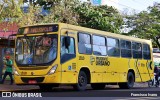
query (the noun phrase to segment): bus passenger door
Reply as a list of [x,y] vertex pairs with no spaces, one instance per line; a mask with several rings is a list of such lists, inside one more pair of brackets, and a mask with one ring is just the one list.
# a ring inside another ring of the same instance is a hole
[[61,70],[62,74],[60,75],[62,75],[61,79],[61,83],[76,83],[77,78],[75,77],[77,76],[76,69],[76,65],[77,65],[76,61],[76,57],[75,44],[75,39],[73,37],[69,36],[61,36]]

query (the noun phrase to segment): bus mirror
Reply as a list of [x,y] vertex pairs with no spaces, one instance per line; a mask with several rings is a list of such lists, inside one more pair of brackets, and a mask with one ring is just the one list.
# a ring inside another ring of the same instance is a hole
[[68,37],[65,37],[65,46],[67,49],[70,44],[70,37],[66,36]]

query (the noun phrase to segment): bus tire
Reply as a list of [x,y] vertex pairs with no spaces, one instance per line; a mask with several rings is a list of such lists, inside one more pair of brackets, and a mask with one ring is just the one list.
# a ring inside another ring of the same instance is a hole
[[127,82],[123,83],[119,83],[119,87],[122,89],[128,89],[133,88],[135,79],[134,80],[134,76],[132,72],[129,72],[127,76]]
[[53,86],[49,85],[39,85],[40,90],[44,92],[47,92],[52,90]]
[[94,90],[104,89],[106,84],[102,83],[92,83],[91,86]]
[[85,72],[84,71],[80,71],[79,75],[78,76],[78,83],[74,85],[73,86],[74,89],[78,91],[84,91],[86,89],[87,85],[87,76]]

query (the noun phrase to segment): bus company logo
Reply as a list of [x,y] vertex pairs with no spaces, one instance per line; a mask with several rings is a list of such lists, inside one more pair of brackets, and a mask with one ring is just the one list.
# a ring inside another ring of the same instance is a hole
[[108,61],[108,58],[104,57],[96,57],[96,65],[103,66],[110,66],[110,61]]
[[2,97],[11,97],[11,92],[2,92]]

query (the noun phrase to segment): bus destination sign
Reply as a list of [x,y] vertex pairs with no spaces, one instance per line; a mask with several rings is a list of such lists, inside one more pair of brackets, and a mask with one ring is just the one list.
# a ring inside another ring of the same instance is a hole
[[50,26],[47,25],[45,26],[34,26],[21,28],[18,30],[18,34],[27,34],[40,33],[54,32],[57,32],[58,30],[58,25],[48,25]]

